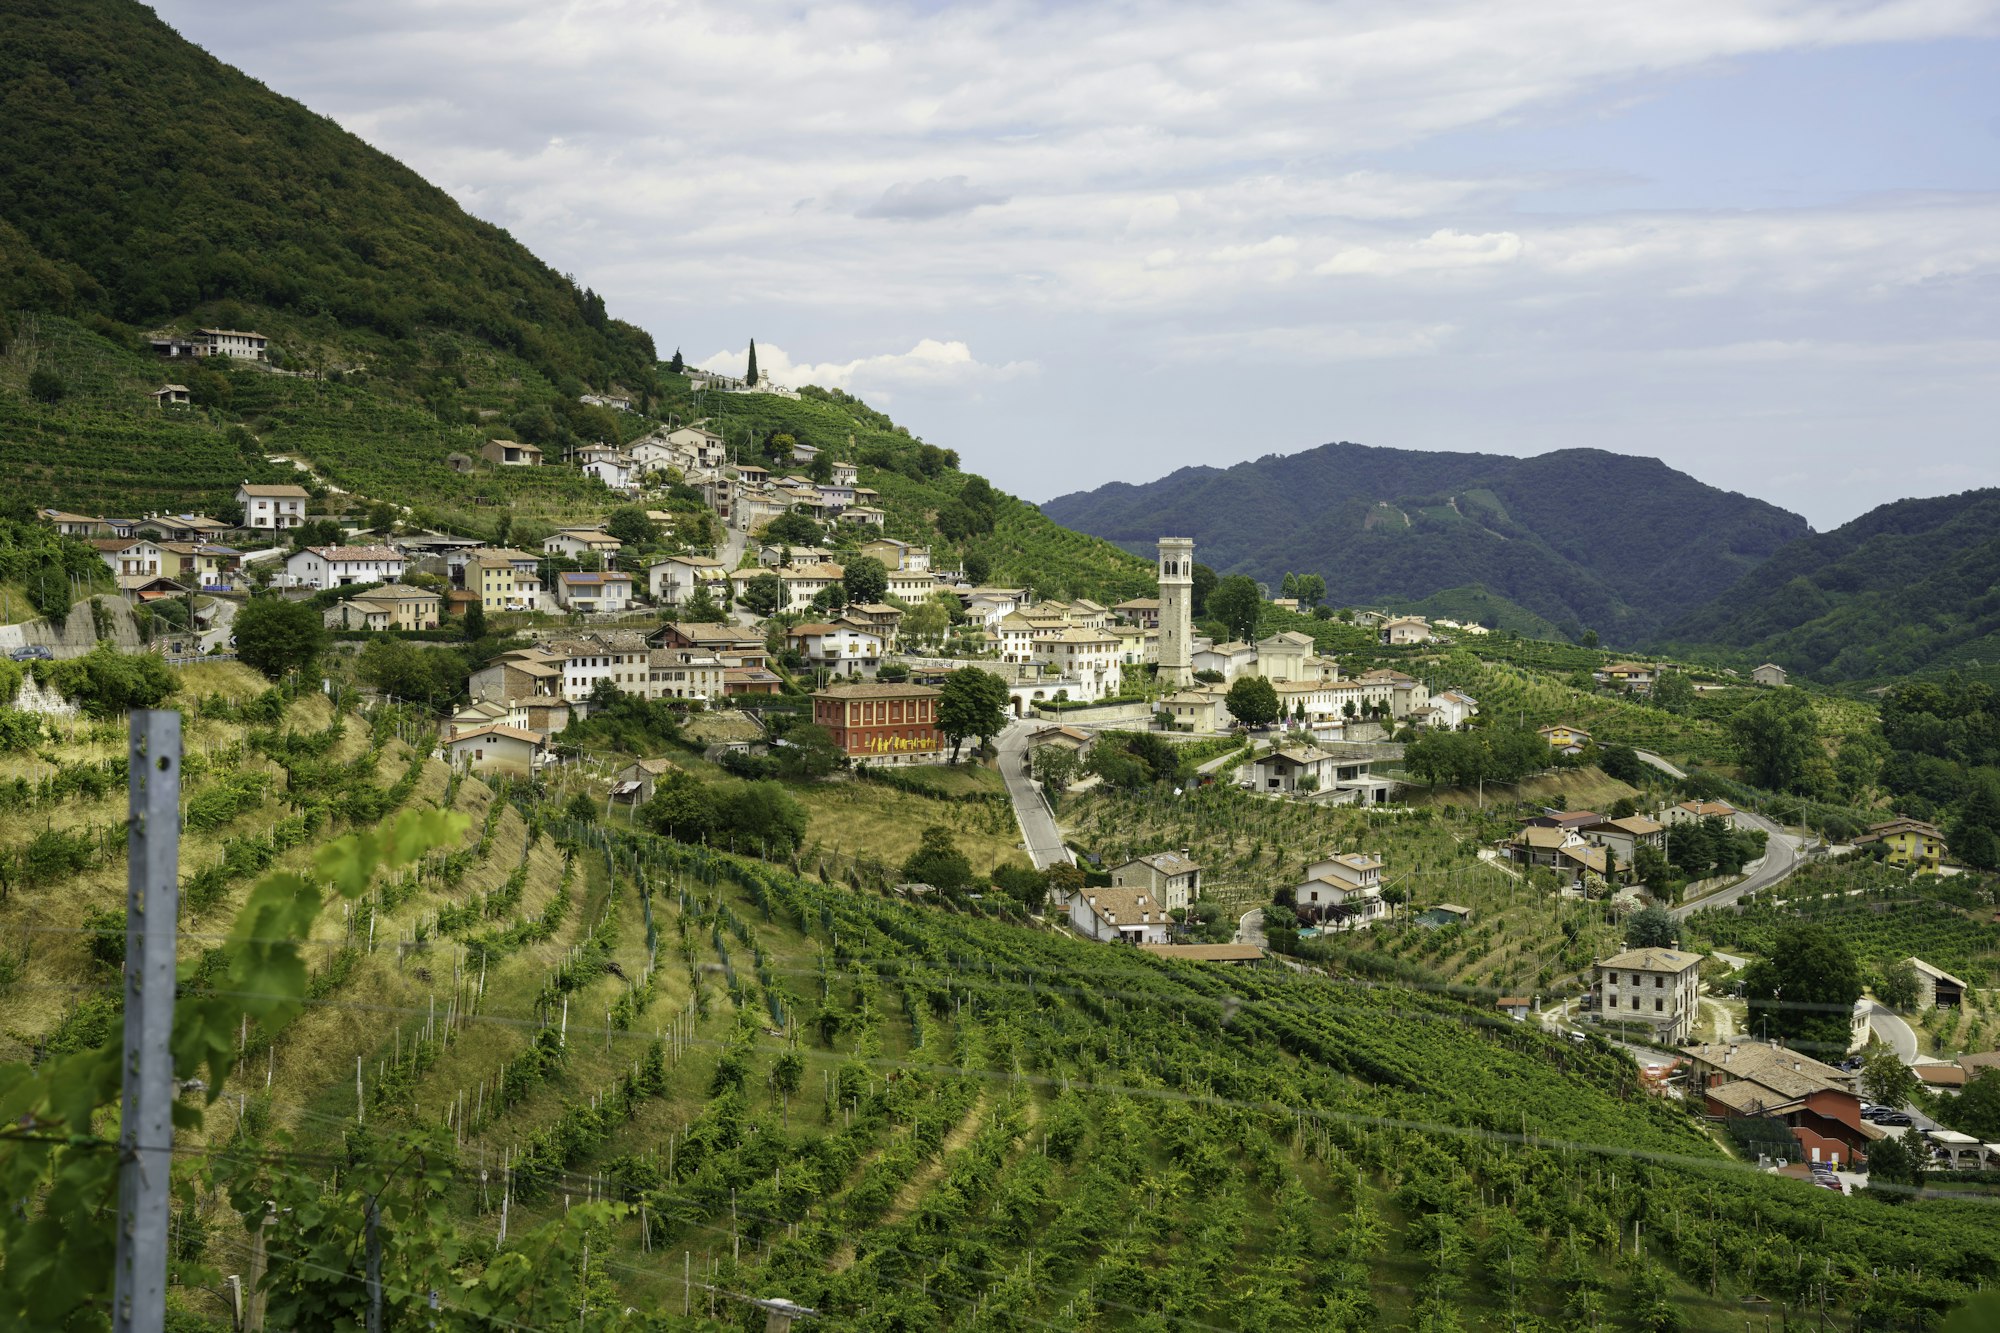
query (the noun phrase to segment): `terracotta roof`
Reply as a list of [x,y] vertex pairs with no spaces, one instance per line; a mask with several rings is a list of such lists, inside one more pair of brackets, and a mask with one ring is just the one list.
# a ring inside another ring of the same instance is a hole
[[1680,973],[1702,962],[1706,955],[1680,950],[1650,947],[1626,950],[1600,962],[1599,967],[1611,969],[1630,969]]
[[1968,1077],[1968,1071],[1955,1064],[1919,1064],[1911,1067],[1919,1080],[1927,1085],[1937,1087],[1963,1087]]
[[519,740],[538,746],[545,744],[546,740],[542,733],[501,724],[495,723],[464,732],[454,737],[447,743],[452,744],[489,735],[503,738]]
[[304,488],[294,485],[281,485],[249,484],[245,483],[238,488],[241,492],[253,498],[276,498],[309,499],[310,495]]
[[1135,857],[1123,865],[1145,864],[1164,874],[1177,875],[1197,872],[1203,867],[1189,859],[1173,852],[1161,852]]
[[1663,830],[1664,826],[1646,817],[1635,815],[1614,819],[1608,819],[1591,827],[1612,827],[1637,836],[1646,836]]
[[938,697],[942,692],[938,689],[920,684],[877,682],[857,682],[830,686],[813,693],[813,697],[843,700],[872,699],[905,699]]

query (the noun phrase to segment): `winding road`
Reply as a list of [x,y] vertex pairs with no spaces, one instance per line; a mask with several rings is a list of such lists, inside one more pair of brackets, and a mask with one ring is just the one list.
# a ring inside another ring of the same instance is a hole
[[1067,848],[1038,788],[1026,771],[1029,738],[1038,724],[1028,720],[1016,720],[995,738],[999,769],[1005,782],[1023,839],[1023,844],[1037,870],[1060,863],[1073,863],[1073,857]]
[[[1767,836],[1766,855],[1754,864],[1740,882],[1668,911],[1675,920],[1685,919],[1692,912],[1708,908],[1734,906],[1740,899],[1775,884],[1790,875],[1802,861],[1802,840],[1786,832],[1774,822],[1748,810],[1738,810],[1738,816],[1742,821],[1765,832]],[[1641,761],[1671,777],[1684,779],[1686,772],[1654,752],[1634,750]]]

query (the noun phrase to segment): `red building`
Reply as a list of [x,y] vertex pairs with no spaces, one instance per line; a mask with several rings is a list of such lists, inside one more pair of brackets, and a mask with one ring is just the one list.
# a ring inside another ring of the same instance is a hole
[[931,759],[944,745],[936,724],[939,690],[919,684],[874,682],[833,685],[814,694],[814,722],[829,731],[837,747],[853,758],[894,762]]

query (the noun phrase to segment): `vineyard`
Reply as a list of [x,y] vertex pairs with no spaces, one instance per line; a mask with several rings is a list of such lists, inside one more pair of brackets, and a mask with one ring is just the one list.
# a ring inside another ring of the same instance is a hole
[[[1164,793],[1094,792],[1065,801],[1059,816],[1070,839],[1110,865],[1164,848],[1186,848],[1204,869],[1204,892],[1233,914],[1270,903],[1276,890],[1297,886],[1306,860],[1337,852],[1360,851],[1384,858],[1383,885],[1404,895],[1398,920],[1323,938],[1309,950],[1344,970],[1513,993],[1551,987],[1616,947],[1617,924],[1603,904],[1561,900],[1545,875],[1535,881],[1478,857],[1477,851],[1516,831],[1523,816],[1540,808],[1494,802],[1484,811],[1453,805],[1396,812],[1274,801],[1218,784],[1176,798]],[[1471,925],[1435,927],[1410,920],[1425,909],[1447,901],[1474,909]]]
[[[782,1295],[818,1309],[832,1329],[1560,1327],[1735,1328],[1752,1292],[1799,1316],[1821,1304],[1870,1328],[1914,1328],[2000,1269],[1978,1201],[1889,1208],[1737,1167],[1677,1105],[1645,1095],[1624,1056],[1553,1039],[1437,990],[1262,967],[1218,973],[980,914],[898,902],[828,841],[781,866],[555,815],[556,804],[447,773],[405,743],[421,733],[393,709],[362,718],[321,697],[286,699],[231,666],[188,672],[183,945],[190,1001],[226,1003],[234,951],[227,923],[259,876],[311,864],[329,837],[435,804],[460,814],[463,833],[317,916],[307,935],[301,1017],[285,1028],[229,1024],[228,1073],[200,1131],[184,1131],[190,1203],[176,1215],[176,1252],[188,1270],[249,1271],[251,1237],[229,1196],[290,1209],[262,1232],[272,1327],[358,1316],[362,1181],[415,1208],[390,1242],[389,1326],[486,1327],[489,1315],[537,1326],[756,1328],[762,1315],[739,1298]],[[14,1059],[55,1060],[103,1041],[115,1016],[123,770],[117,727],[76,723],[10,787],[9,878],[5,1004]],[[1279,869],[1317,846],[1397,847],[1390,874],[1421,902],[1447,894],[1478,909],[1472,930],[1385,929],[1378,946],[1419,973],[1478,971],[1474,957],[1539,937],[1524,923],[1550,907],[1463,850],[1487,830],[1476,813],[1404,816],[1228,801],[1221,795],[1105,820],[1105,833],[1165,817],[1202,849],[1243,848],[1234,870]],[[407,1135],[424,1135],[424,1172],[369,1176]],[[900,797],[965,812],[953,823],[974,837],[986,801]],[[190,1329],[220,1316],[199,1289],[181,1286]]]
[[1748,899],[1740,912],[1706,911],[1694,914],[1689,925],[1723,948],[1738,947],[1768,956],[1782,925],[1804,919],[1834,927],[1862,962],[1880,967],[1914,956],[1954,974],[1976,988],[2000,984],[2000,926],[1994,920],[1992,880],[1985,876],[1965,875],[1942,881],[1867,861],[1806,866],[1779,889]]

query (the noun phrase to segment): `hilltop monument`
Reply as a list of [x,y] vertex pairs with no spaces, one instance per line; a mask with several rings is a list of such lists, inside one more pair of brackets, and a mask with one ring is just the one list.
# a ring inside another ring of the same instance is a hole
[[1164,537],[1159,540],[1158,575],[1160,607],[1158,680],[1171,688],[1182,688],[1192,684],[1192,600],[1193,538]]

